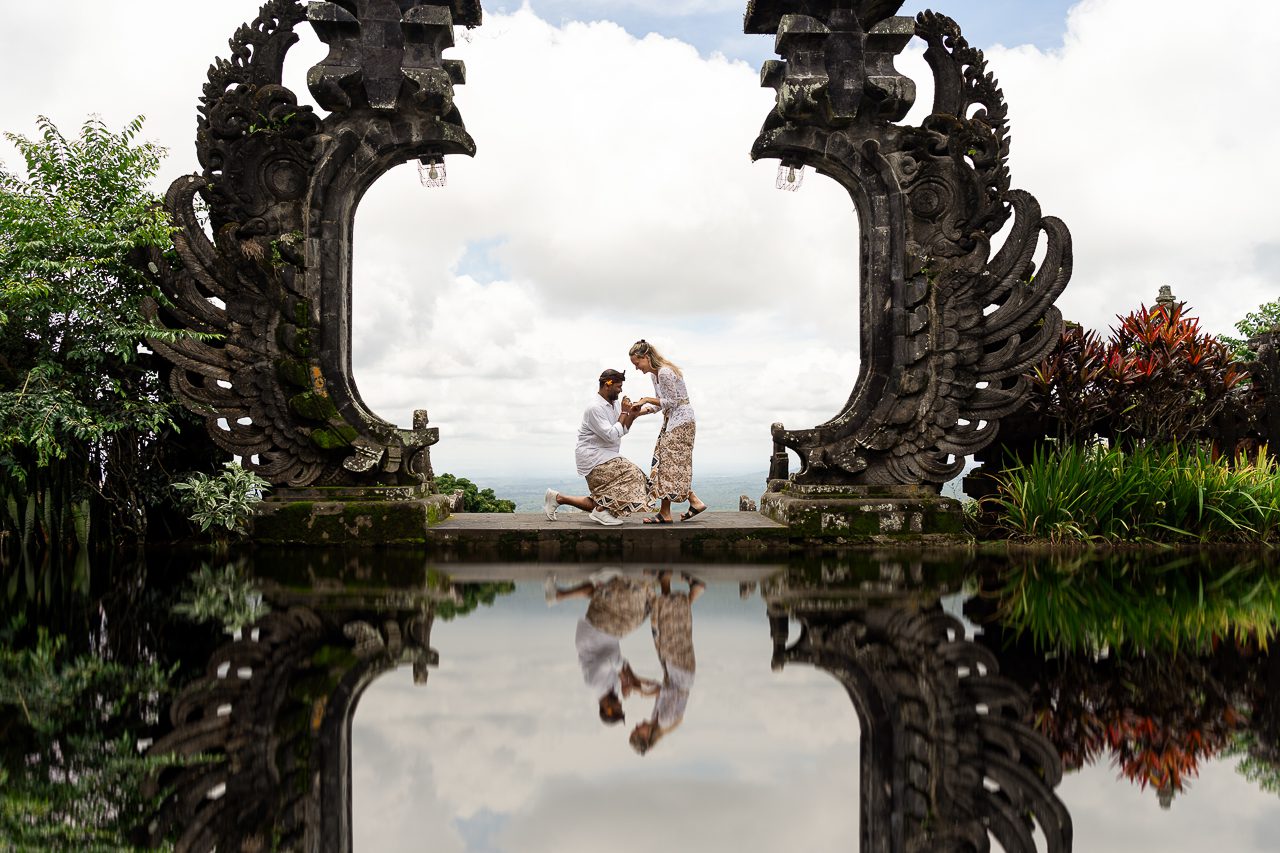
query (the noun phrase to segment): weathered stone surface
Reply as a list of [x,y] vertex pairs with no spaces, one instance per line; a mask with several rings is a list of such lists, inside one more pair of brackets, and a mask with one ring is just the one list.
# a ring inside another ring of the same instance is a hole
[[[199,108],[197,151],[203,172],[177,180],[166,195],[166,207],[179,227],[174,239],[179,264],[154,252],[150,265],[169,301],[149,306],[152,316],[165,327],[218,335],[218,339],[152,340],[150,345],[173,364],[170,383],[179,401],[203,417],[214,441],[277,486],[413,486],[433,481],[429,449],[439,439],[424,410],[415,413],[413,428],[404,430],[375,416],[362,401],[351,375],[351,238],[356,207],[364,193],[383,173],[408,160],[476,151],[453,101],[453,86],[465,79],[461,63],[440,56],[453,42],[453,24],[476,26],[481,18],[480,4],[471,1],[363,0],[359,3],[268,0],[253,23],[240,27],[231,42],[232,58],[213,63]],[[284,60],[304,20],[331,50],[306,76],[313,95],[330,114],[322,119],[281,83]],[[207,207],[209,236],[196,211],[197,198]]]
[[428,529],[450,517],[448,496],[433,495],[428,497],[410,499],[265,501],[259,505],[253,523],[253,537],[256,542],[271,545],[333,546],[338,545],[424,545],[427,541]]
[[739,511],[746,512],[756,512],[758,509],[756,501],[745,495],[740,495],[739,504]]
[[[770,478],[786,477],[785,446],[799,454],[802,468],[791,477],[798,484],[883,485],[920,483],[936,491],[964,468],[964,459],[993,441],[1001,418],[1016,410],[1027,393],[1022,373],[1055,344],[1062,320],[1053,303],[1071,276],[1071,237],[1059,219],[1042,216],[1033,197],[1009,187],[1006,105],[980,51],[969,46],[952,19],[927,11],[912,19],[895,16],[901,0],[863,0],[853,3],[782,0],[753,0],[746,9],[745,32],[774,34],[781,59],[766,63],[760,79],[778,95],[752,150],[752,159],[775,158],[790,167],[810,166],[848,189],[860,218],[862,274],[860,371],[846,406],[829,421],[811,429],[789,430],[775,423]],[[932,113],[917,127],[897,126],[915,99],[915,85],[893,68],[893,59],[913,36],[923,39],[935,82]],[[1013,223],[1000,251],[992,256],[991,241],[1013,215]],[[1033,263],[1043,240],[1043,260]]]
[[273,601],[275,609],[213,655],[203,676],[182,690],[169,711],[172,730],[149,749],[152,756],[176,755],[193,759],[189,766],[161,769],[143,785],[144,795],[158,804],[155,818],[148,827],[150,846],[157,846],[172,833],[177,834],[176,851],[258,850],[351,851],[352,845],[350,753],[351,727],[357,701],[374,678],[401,665],[412,665],[415,684],[424,685],[440,654],[429,645],[437,600],[445,597],[419,586],[362,607],[342,601],[319,607],[315,600],[292,606]]
[[761,497],[761,514],[787,526],[794,540],[809,540],[839,545],[889,545],[926,546],[963,545],[972,542],[972,536],[966,532],[963,511],[958,501],[935,494],[926,487],[827,487],[833,490],[825,494],[804,493],[784,481],[774,481],[771,486],[778,486]]
[[[1070,851],[1073,837],[1071,815],[1054,791],[1064,772],[1058,752],[1035,726],[1027,693],[1000,673],[997,659],[991,651],[966,639],[965,625],[941,608],[938,586],[920,584],[915,565],[883,561],[874,583],[851,576],[831,579],[825,565],[819,575],[791,571],[762,583],[773,642],[773,669],[804,663],[829,672],[847,689],[857,712],[861,742],[861,853],[989,850],[994,839],[1005,851]],[[792,621],[800,622],[799,636],[788,646]]]
[[451,559],[628,560],[722,559],[770,560],[787,555],[792,548],[788,528],[755,513],[705,511],[694,521],[661,525],[643,524],[639,516],[628,517],[621,526],[605,527],[590,520],[586,514],[565,508],[556,522],[550,522],[540,513],[461,513],[428,531],[427,542],[434,557]]

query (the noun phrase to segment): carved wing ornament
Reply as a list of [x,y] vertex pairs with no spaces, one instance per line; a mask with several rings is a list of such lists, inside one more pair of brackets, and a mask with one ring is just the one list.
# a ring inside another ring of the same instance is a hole
[[439,653],[429,645],[435,610],[425,605],[396,612],[336,612],[296,606],[264,616],[212,656],[205,674],[182,690],[170,708],[170,731],[148,748],[151,756],[173,755],[192,760],[188,765],[165,768],[146,780],[142,794],[158,802],[148,841],[156,847],[172,833],[178,835],[174,848],[181,853],[201,853],[218,849],[351,850],[350,726],[358,702],[367,686],[382,674],[404,664],[413,664],[416,682],[426,684],[425,670],[438,664]]
[[[901,2],[860,2],[847,9],[820,0],[763,0],[747,6],[746,32],[775,33],[779,59],[764,64],[761,84],[776,90],[778,99],[752,149],[752,159],[776,158],[791,166],[809,165],[847,188],[856,204],[861,228],[860,370],[848,402],[834,418],[809,430],[774,429],[775,441],[798,452],[803,468],[791,478],[798,483],[846,485],[931,485],[936,488],[963,470],[964,458],[992,443],[1001,419],[1021,406],[1028,388],[1022,373],[1051,348],[1061,332],[1062,317],[1053,304],[1069,280],[1072,263],[1070,233],[1058,218],[1042,216],[1034,197],[1009,187],[1007,107],[981,52],[967,44],[954,20],[928,11],[913,19],[894,16]],[[915,84],[894,69],[892,60],[914,36],[923,40],[935,83],[932,113],[917,126],[899,126],[915,101]],[[993,240],[1008,225],[1002,246],[992,255]]]
[[[210,66],[197,121],[197,154],[203,173],[178,179],[164,199],[177,227],[173,259],[154,254],[151,266],[166,300],[150,306],[152,317],[168,329],[201,332],[200,336],[150,344],[173,364],[170,383],[182,405],[203,416],[214,441],[277,486],[414,485],[431,480],[429,447],[439,440],[423,409],[415,413],[413,428],[402,430],[374,415],[361,400],[350,372],[351,238],[356,207],[364,192],[388,169],[415,158],[474,153],[475,147],[453,102],[453,87],[466,79],[462,63],[440,57],[453,43],[453,25],[479,26],[482,9],[475,0],[342,0],[304,4],[295,0],[268,0],[252,23],[241,26],[230,41],[231,55]],[[308,87],[327,115],[322,117],[281,83],[285,57],[306,20],[331,52],[308,72]]]
[[[769,604],[775,670],[798,662],[827,670],[848,690],[858,714],[862,741],[860,848],[865,853],[900,851],[989,851],[994,838],[1009,853],[1070,851],[1073,834],[1071,816],[1054,791],[1062,776],[1062,761],[1051,743],[1031,725],[1030,703],[1024,689],[1000,674],[998,662],[990,650],[965,639],[964,625],[934,604],[923,607],[864,603],[841,607],[823,596],[815,600]],[[788,647],[788,619],[800,621],[800,636]],[[1037,828],[1046,846],[1037,847]]]

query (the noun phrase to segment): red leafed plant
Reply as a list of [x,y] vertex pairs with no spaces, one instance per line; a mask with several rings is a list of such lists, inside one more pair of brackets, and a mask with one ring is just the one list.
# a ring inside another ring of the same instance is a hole
[[1201,330],[1199,319],[1185,315],[1185,303],[1161,304],[1150,310],[1144,306],[1120,319],[1120,326],[1112,330],[1107,376],[1117,436],[1144,441],[1181,441],[1204,436],[1215,418],[1229,402],[1229,393],[1246,376],[1227,345]]
[[1031,373],[1033,405],[1040,414],[1057,425],[1058,438],[1077,441],[1090,438],[1107,415],[1109,402],[1105,382],[1110,350],[1100,339],[1097,333],[1075,324],[1067,324],[1058,344]]
[[1247,376],[1239,362],[1234,361],[1231,349],[1212,335],[1201,330],[1199,318],[1187,316],[1185,302],[1145,306],[1119,319],[1107,340],[1077,326],[1068,326],[1054,350],[1035,368],[1031,376],[1034,409],[1057,423],[1060,438],[1081,443],[1097,436],[1136,442],[1177,442],[1208,437],[1213,421],[1232,401],[1231,391]]

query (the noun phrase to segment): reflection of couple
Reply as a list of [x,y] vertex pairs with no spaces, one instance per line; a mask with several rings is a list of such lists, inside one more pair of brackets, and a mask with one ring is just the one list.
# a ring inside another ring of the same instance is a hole
[[[701,581],[685,575],[688,592],[672,592],[670,570],[659,574],[657,591],[650,579],[626,577],[616,572],[601,572],[582,584],[561,590],[549,579],[546,591],[549,604],[569,598],[589,598],[587,612],[578,623],[575,640],[584,681],[598,700],[601,722],[614,725],[625,719],[621,700],[636,692],[657,698],[650,718],[637,724],[629,736],[632,747],[643,756],[660,738],[680,724],[686,708],[696,669],[692,639],[691,605],[706,587]],[[664,673],[661,682],[639,677],[623,657],[619,640],[642,625],[646,617],[650,618],[655,648]]]
[[[568,505],[589,512],[592,520],[607,526],[619,525],[627,515],[648,509],[654,500],[661,502],[657,514],[645,519],[645,523],[672,523],[671,504],[689,502],[689,510],[680,517],[686,522],[707,508],[692,490],[692,455],[695,433],[694,414],[680,369],[643,339],[632,346],[628,354],[634,367],[652,376],[656,397],[644,397],[634,403],[620,394],[625,373],[610,369],[600,374],[598,392],[585,411],[579,431],[575,453],[577,472],[587,480],[588,496],[569,496],[548,488],[543,504],[546,517],[554,522],[559,505]],[[621,440],[637,417],[661,411],[665,419],[656,443],[648,482],[640,468],[620,454]]]

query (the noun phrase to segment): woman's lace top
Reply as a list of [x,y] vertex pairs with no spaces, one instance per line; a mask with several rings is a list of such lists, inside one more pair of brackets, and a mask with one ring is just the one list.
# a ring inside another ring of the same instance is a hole
[[666,428],[669,430],[686,423],[695,422],[694,410],[690,403],[686,385],[682,377],[669,367],[663,366],[652,376],[656,397],[660,400]]

